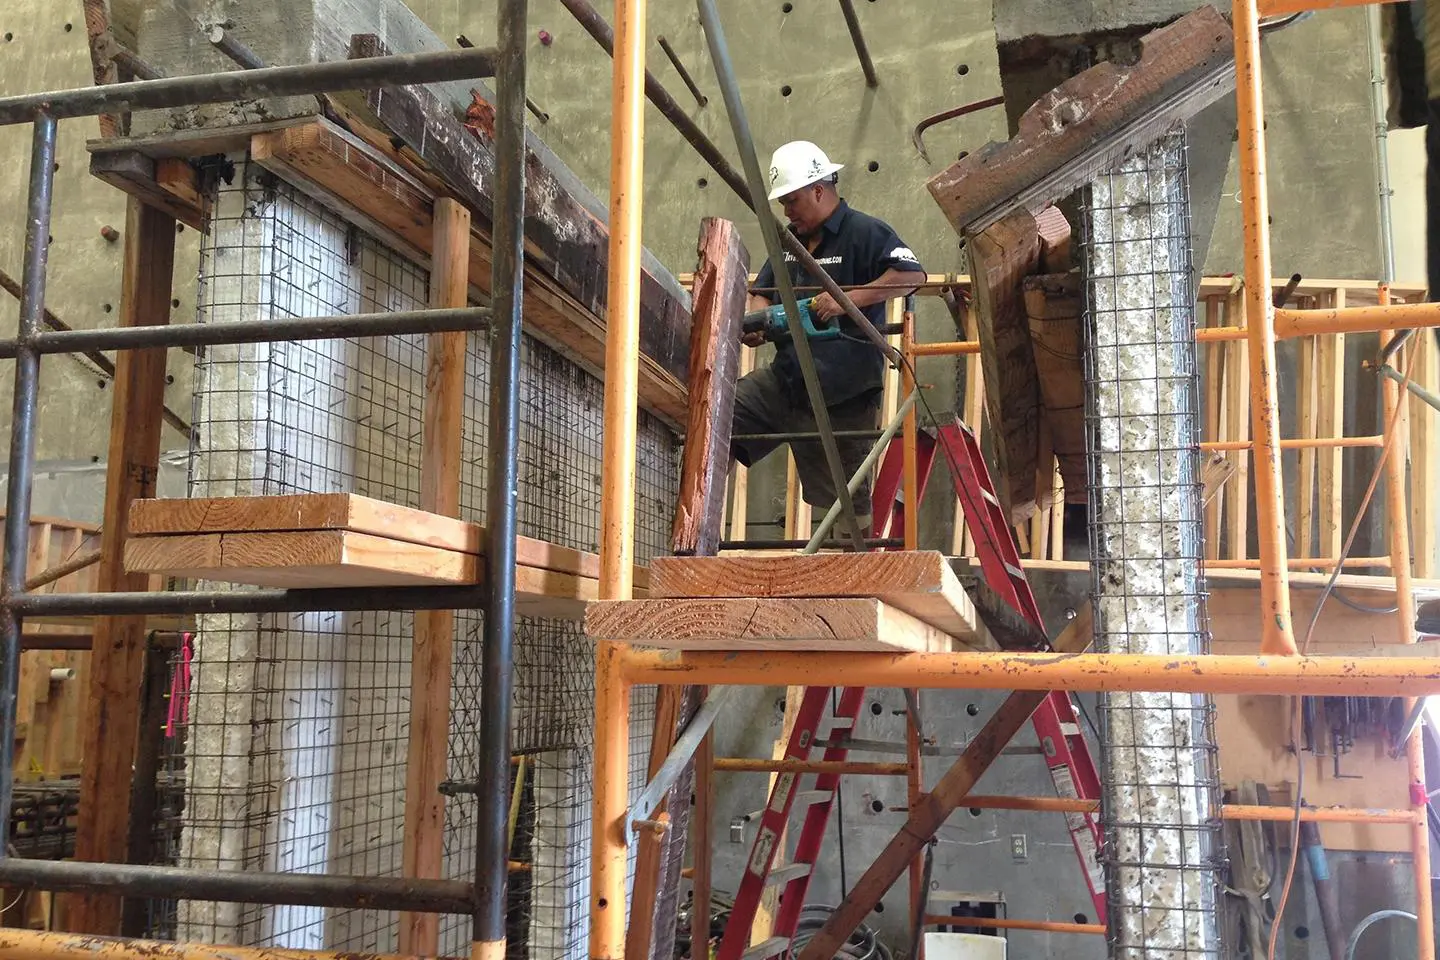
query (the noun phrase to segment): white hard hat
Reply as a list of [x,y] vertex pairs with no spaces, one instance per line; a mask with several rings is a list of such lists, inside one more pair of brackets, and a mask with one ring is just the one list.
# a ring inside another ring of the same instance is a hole
[[769,199],[773,201],[804,187],[825,179],[844,168],[842,164],[832,163],[828,157],[816,144],[806,141],[793,141],[783,145],[773,152],[769,173],[770,190]]

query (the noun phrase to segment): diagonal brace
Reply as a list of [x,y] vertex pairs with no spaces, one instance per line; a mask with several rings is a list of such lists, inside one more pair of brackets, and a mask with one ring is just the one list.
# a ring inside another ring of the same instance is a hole
[[674,781],[687,766],[698,747],[722,710],[734,699],[740,688],[735,686],[712,687],[706,699],[684,730],[676,739],[675,744],[655,775],[626,814],[626,834],[628,840],[633,841],[636,822],[649,818],[659,806]]

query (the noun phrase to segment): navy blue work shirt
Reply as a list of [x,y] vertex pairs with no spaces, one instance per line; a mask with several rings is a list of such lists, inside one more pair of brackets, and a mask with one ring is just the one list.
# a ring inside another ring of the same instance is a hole
[[[918,258],[886,222],[853,209],[843,200],[821,227],[820,239],[812,255],[825,271],[841,287],[869,284],[891,269],[924,272]],[[838,319],[845,337],[809,340],[827,407],[833,407],[883,389],[884,356],[843,313]],[[791,342],[780,343],[772,366],[798,405],[808,406],[802,373]],[[780,295],[772,290],[775,277],[772,264],[767,260],[758,275],[754,286],[763,292],[754,295],[776,304]],[[791,280],[798,287],[815,287],[819,285],[790,252],[785,257]],[[876,327],[886,323],[885,301],[861,309]],[[818,295],[813,292],[797,296],[802,298]]]

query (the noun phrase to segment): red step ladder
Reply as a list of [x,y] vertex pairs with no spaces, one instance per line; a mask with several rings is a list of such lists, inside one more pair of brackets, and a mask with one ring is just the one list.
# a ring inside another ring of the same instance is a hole
[[[812,791],[798,791],[802,774],[782,773],[776,776],[717,954],[717,960],[764,960],[785,953],[795,932],[814,864],[818,858],[840,775],[818,774]],[[1043,634],[1043,620],[1023,570],[1015,538],[1003,512],[974,434],[958,419],[941,427],[935,436],[920,432],[917,447],[918,489],[922,497],[937,451],[945,452],[987,585]],[[1099,776],[1068,693],[1051,692],[1031,718],[1058,795],[1068,799],[1099,800]],[[1103,871],[1098,858],[1101,831],[1094,813],[1067,813],[1067,825],[1100,924],[1106,917]],[[873,536],[903,524],[906,505],[898,500],[903,474],[903,449],[898,439],[890,444],[873,488]],[[805,692],[784,757],[790,760],[809,760],[832,688],[810,687]],[[846,746],[863,702],[865,688],[844,688],[823,760],[840,762],[849,754]],[[751,948],[748,940],[765,889],[784,884],[771,938]],[[799,799],[807,808],[792,863],[772,871],[792,808]]]

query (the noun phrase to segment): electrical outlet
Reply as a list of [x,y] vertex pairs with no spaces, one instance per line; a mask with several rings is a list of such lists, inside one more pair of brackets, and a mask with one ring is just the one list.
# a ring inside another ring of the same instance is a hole
[[1012,858],[1017,862],[1023,862],[1028,860],[1028,847],[1027,836],[1024,834],[1012,834],[1010,840],[1011,844]]

